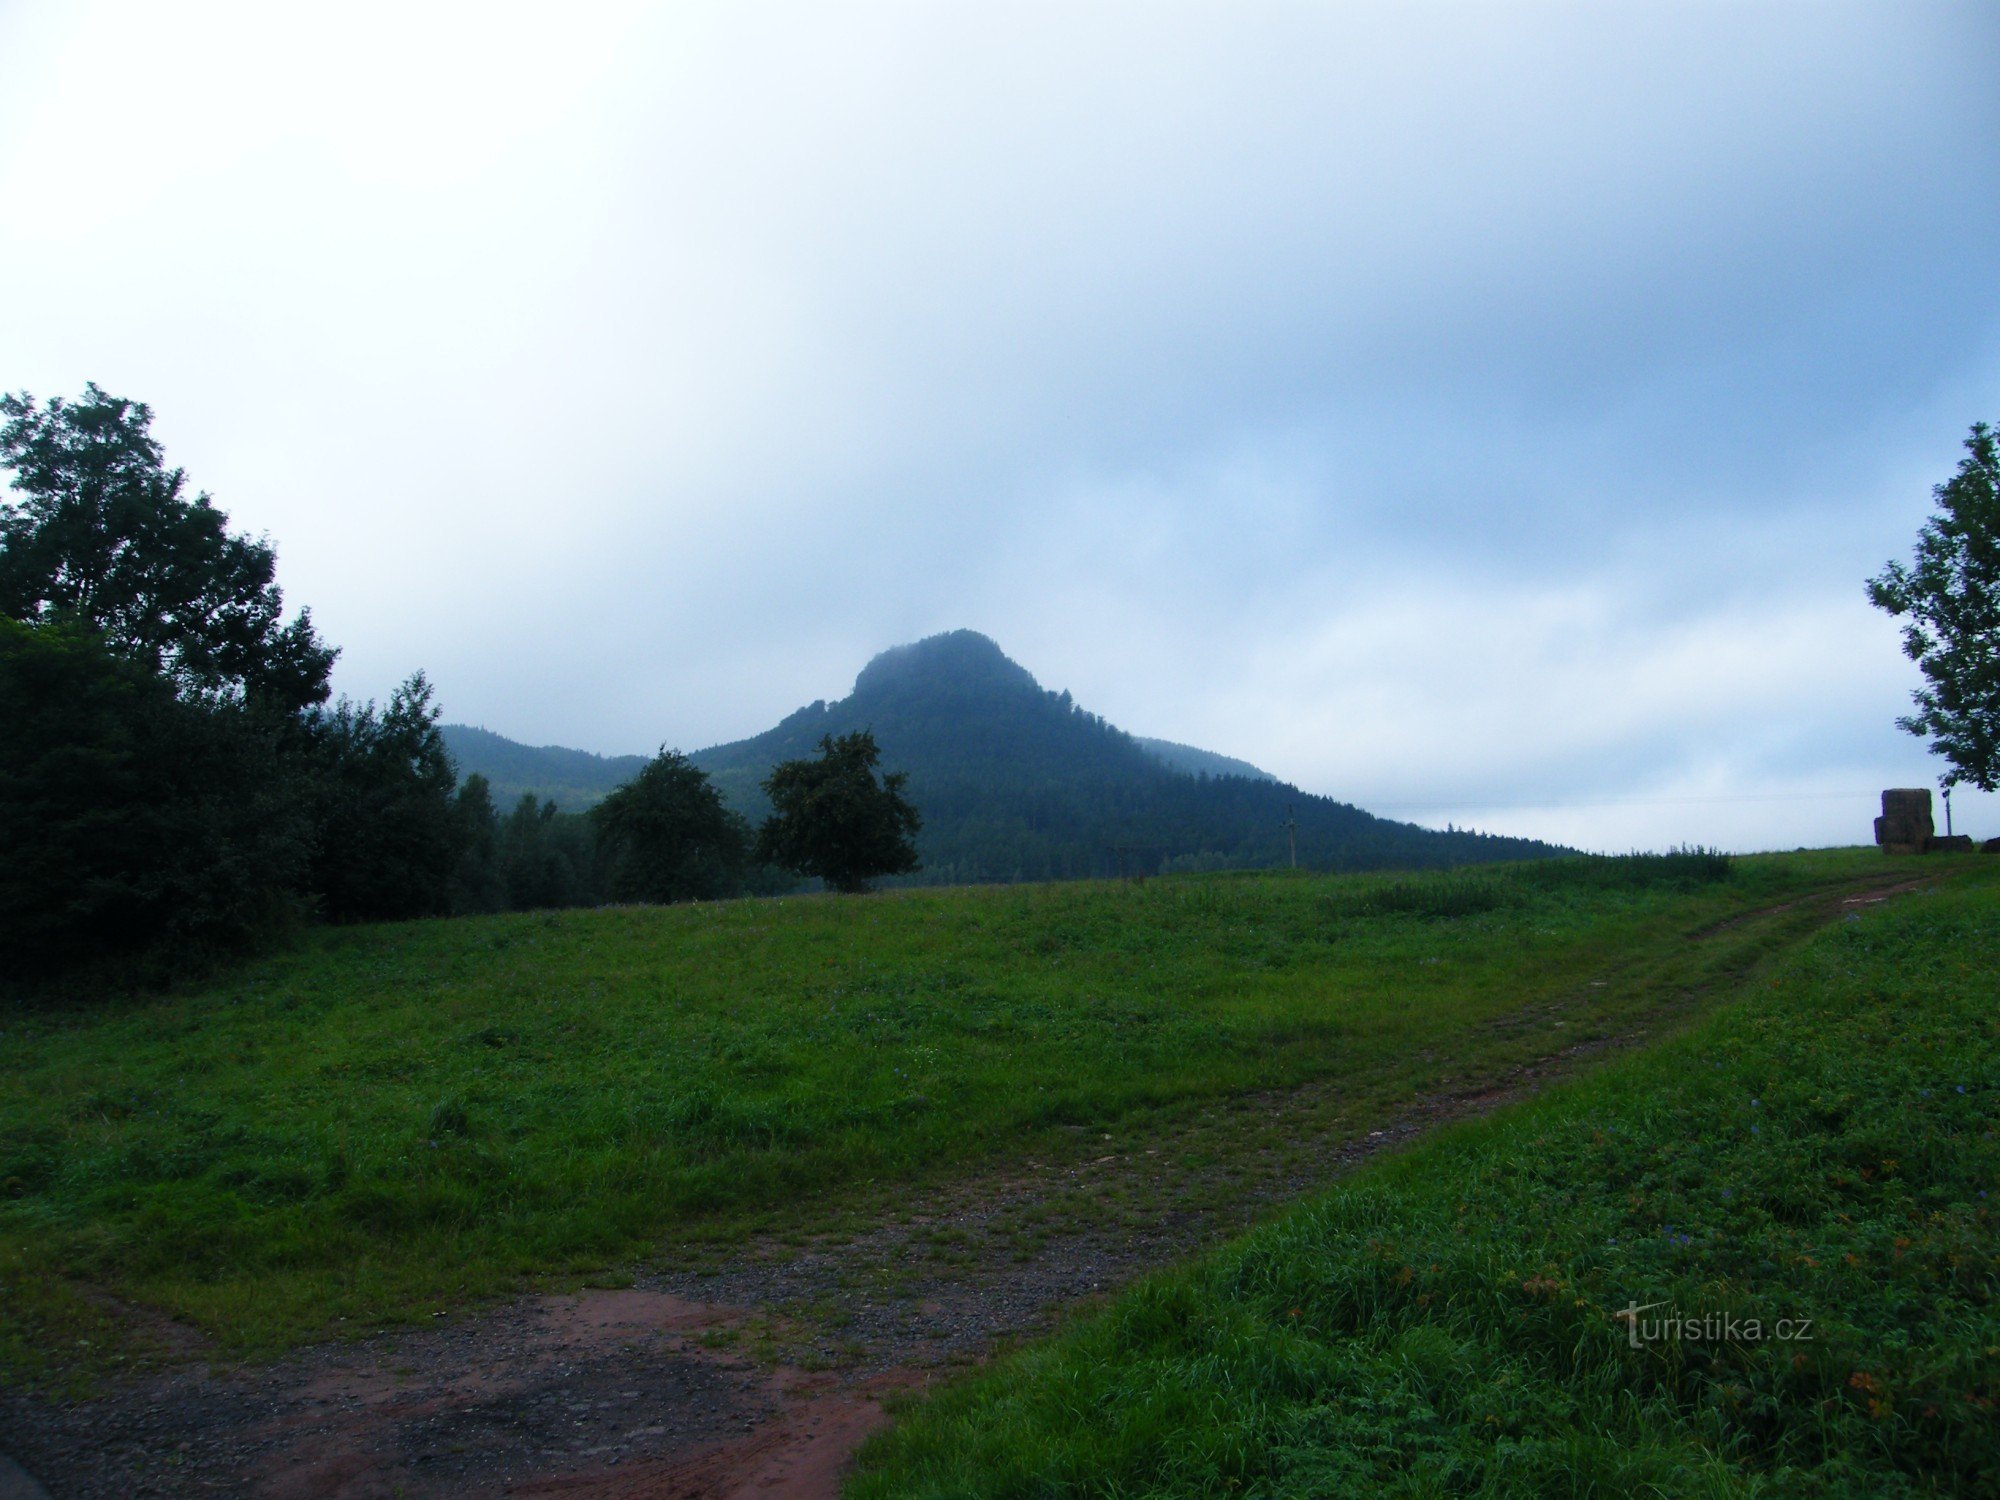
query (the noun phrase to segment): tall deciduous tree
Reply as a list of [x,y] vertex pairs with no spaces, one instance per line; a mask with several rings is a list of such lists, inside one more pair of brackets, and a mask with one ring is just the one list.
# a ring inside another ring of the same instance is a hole
[[1903,631],[1903,650],[1919,667],[1927,684],[1912,695],[1917,711],[1896,721],[1907,732],[1931,738],[1933,751],[1950,762],[1944,785],[1966,781],[1989,793],[2000,784],[2000,447],[1990,426],[1976,422],[1964,444],[1967,453],[1953,477],[1933,490],[1937,511],[1919,531],[1913,565],[1893,561],[1867,585],[1872,603],[1897,617],[1909,616]]
[[750,835],[744,819],[727,809],[706,774],[679,752],[663,749],[634,777],[590,810],[609,864],[609,890],[616,899],[662,903],[717,898],[740,892],[748,859]]
[[912,838],[922,825],[918,812],[902,795],[907,773],[876,774],[880,753],[870,730],[835,737],[822,736],[819,758],[781,762],[762,783],[775,811],[759,830],[758,856],[782,867],[821,878],[836,891],[860,892],[876,877],[915,871],[920,866]]
[[89,386],[81,400],[40,406],[27,394],[0,397],[0,455],[20,499],[0,506],[0,848],[0,939],[51,965],[120,948],[150,950],[171,961],[240,946],[310,905],[338,919],[414,916],[447,910],[472,816],[460,816],[429,686],[418,673],[379,712],[373,704],[325,707],[334,652],[319,641],[306,612],[285,624],[271,546],[233,534],[206,494],[188,499],[183,471],[166,468],[147,407]]
[[43,408],[25,393],[0,397],[0,462],[11,469],[19,501],[0,505],[0,613],[29,624],[65,620],[88,626],[117,649],[166,677],[181,695],[246,702],[289,714],[326,701],[334,651],[319,640],[306,611],[284,624],[282,595],[274,583],[275,555],[269,543],[234,535],[206,493],[187,498],[185,472],[165,467],[163,450],[150,433],[151,410],[144,404],[108,395],[92,383],[78,402],[54,398]]

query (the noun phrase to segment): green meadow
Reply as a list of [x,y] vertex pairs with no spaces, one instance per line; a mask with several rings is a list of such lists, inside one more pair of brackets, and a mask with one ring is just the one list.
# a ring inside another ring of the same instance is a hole
[[[1080,1127],[1165,1142],[1196,1111],[1244,1094],[1313,1084],[1358,1134],[1429,1092],[1464,1089],[1574,1043],[1658,1035],[1738,993],[1821,924],[1838,893],[1944,866],[1887,864],[1871,850],[1729,860],[1697,854],[1554,862],[1412,877],[1222,876],[523,914],[317,930],[293,949],[172,994],[26,1000],[0,1012],[0,1379],[72,1390],[147,1354],[148,1312],[192,1323],[229,1353],[252,1356],[454,1308],[556,1278],[603,1274],[691,1244],[721,1250],[756,1230],[795,1237],[858,1223],[929,1187],[1082,1151]],[[1617,1163],[1584,1155],[1566,1169],[1603,1174]]]
[[2000,860],[1899,862],[1939,883],[1826,928],[1675,1037],[1495,1116],[1440,1133],[1187,1268],[1146,1281],[1070,1329],[923,1403],[867,1449],[853,1493],[864,1497],[1473,1495],[1908,1495],[2000,1493],[2000,983]]

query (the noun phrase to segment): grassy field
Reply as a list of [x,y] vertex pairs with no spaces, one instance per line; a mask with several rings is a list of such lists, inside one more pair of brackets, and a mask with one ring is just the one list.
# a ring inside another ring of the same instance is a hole
[[1402,879],[1269,875],[788,899],[499,917],[322,931],[298,949],[180,994],[0,1012],[0,1380],[71,1388],[146,1352],[136,1305],[194,1323],[230,1352],[257,1354],[513,1290],[527,1278],[591,1273],[690,1242],[726,1243],[757,1228],[798,1234],[872,1213],[921,1185],[1080,1151],[1079,1128],[1166,1140],[1190,1113],[1217,1099],[1308,1083],[1331,1089],[1358,1133],[1426,1090],[1463,1086],[1569,1043],[1659,1029],[1736,985],[1822,919],[1802,898],[1885,878],[1879,854],[1852,851],[1741,860],[1578,861]]
[[1144,1283],[1069,1331],[929,1400],[866,1451],[857,1496],[1448,1495],[1860,1495],[2000,1493],[2000,1114],[2000,861],[1952,861],[1948,883],[1834,925],[1682,1035],[1500,1115],[1442,1133],[1186,1270]]

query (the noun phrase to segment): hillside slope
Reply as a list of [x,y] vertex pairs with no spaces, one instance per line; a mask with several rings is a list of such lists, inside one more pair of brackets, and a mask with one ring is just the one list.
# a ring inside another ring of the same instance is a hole
[[1278,778],[1249,762],[1225,755],[1172,741],[1135,735],[1135,743],[1157,760],[1171,768],[1189,775],[1228,776],[1241,776],[1249,779],[1275,782]]
[[600,756],[589,752],[557,746],[529,747],[482,728],[450,723],[439,727],[461,778],[475,773],[487,777],[495,806],[506,812],[525,794],[532,794],[569,812],[586,808],[638,773],[648,759],[642,755]]
[[1299,863],[1332,870],[1449,865],[1564,853],[1539,841],[1430,830],[1381,818],[1274,780],[1188,774],[1167,765],[1153,749],[1075,704],[1068,693],[1048,691],[986,636],[958,630],[883,652],[864,667],[847,699],[809,704],[761,735],[694,754],[732,803],[755,821],[768,810],[758,784],[780,760],[812,755],[822,737],[869,729],[882,749],[884,767],[909,773],[908,794],[923,815],[921,884],[1105,876],[1125,868],[1152,871],[1274,866],[1288,861],[1287,819],[1296,818]]

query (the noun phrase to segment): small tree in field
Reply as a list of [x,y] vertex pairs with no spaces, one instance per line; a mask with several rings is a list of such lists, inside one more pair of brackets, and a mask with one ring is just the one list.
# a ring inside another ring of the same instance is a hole
[[1871,602],[1895,616],[1910,616],[1903,630],[1904,653],[1917,663],[1927,684],[1912,695],[1918,713],[1897,719],[1900,728],[1932,739],[1932,750],[1950,762],[1946,788],[1964,780],[1989,793],[2000,784],[2000,449],[1989,425],[1976,422],[1964,444],[1967,454],[1952,479],[1933,490],[1938,510],[1919,533],[1913,567],[1894,561],[1867,585]]
[[720,898],[741,890],[750,843],[748,826],[740,816],[727,809],[705,773],[680,752],[663,749],[634,778],[611,793],[590,812],[610,862],[609,890],[616,899],[659,903]]
[[869,730],[820,740],[820,757],[781,762],[762,783],[775,809],[758,834],[758,857],[799,873],[819,877],[838,892],[861,893],[875,877],[912,872],[920,867],[912,838],[922,824],[918,813],[902,795],[907,773],[876,774],[880,752]]

